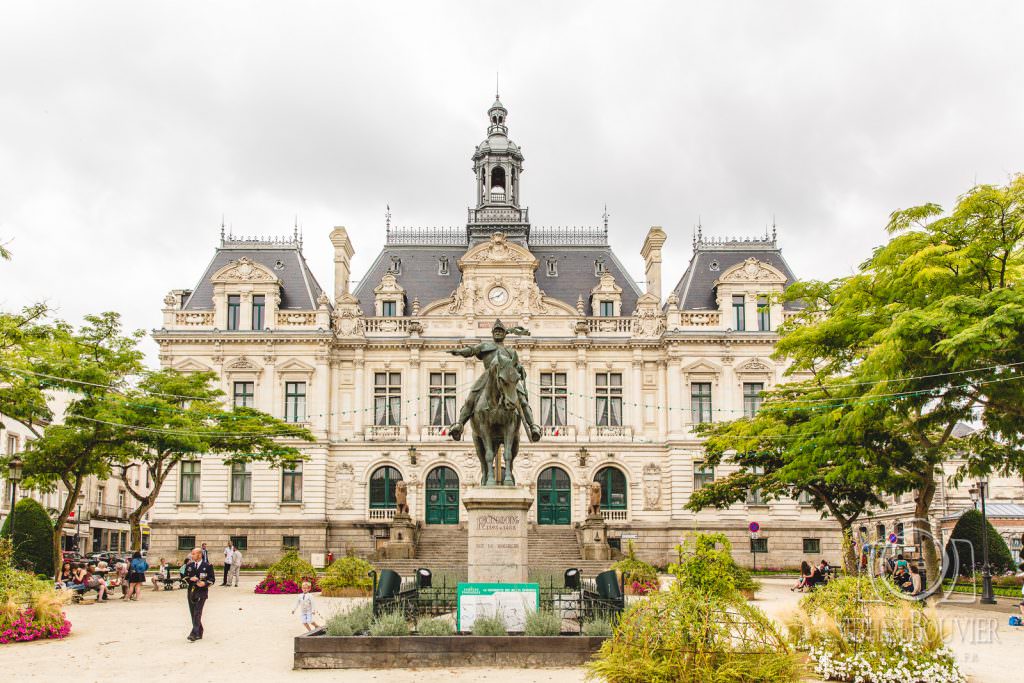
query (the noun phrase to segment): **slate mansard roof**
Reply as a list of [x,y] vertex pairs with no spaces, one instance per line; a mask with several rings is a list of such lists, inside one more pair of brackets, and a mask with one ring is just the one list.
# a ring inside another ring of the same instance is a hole
[[[394,258],[400,259],[399,272],[396,276],[398,283],[404,288],[407,306],[416,298],[422,307],[450,296],[461,282],[461,273],[456,262],[469,250],[467,246],[388,245],[380,253],[358,284],[353,293],[358,300],[365,315],[375,315],[375,302],[374,289],[392,266]],[[546,295],[574,307],[580,295],[584,299],[587,315],[595,315],[591,310],[591,291],[598,283],[600,278],[595,272],[595,260],[603,260],[605,268],[622,288],[621,302],[622,315],[631,315],[641,293],[635,282],[608,246],[547,246],[530,244],[529,248],[540,264],[535,273],[535,282]],[[547,276],[547,262],[550,257],[557,260],[557,276]],[[439,263],[442,256],[448,259],[448,275],[439,275]]]
[[[687,268],[679,282],[672,291],[679,299],[679,307],[683,310],[718,310],[714,282],[728,269],[743,262],[751,257],[776,268],[786,276],[787,287],[797,279],[783,257],[774,237],[770,239],[705,240],[698,238],[694,243],[694,253]],[[787,302],[784,307],[788,310],[800,309],[798,302]]]
[[301,250],[301,241],[275,241],[243,240],[234,241],[230,239],[222,242],[196,287],[185,302],[183,310],[213,310],[213,286],[211,281],[215,273],[232,261],[245,257],[270,268],[282,282],[280,310],[315,310],[317,299],[323,291],[306,262]]

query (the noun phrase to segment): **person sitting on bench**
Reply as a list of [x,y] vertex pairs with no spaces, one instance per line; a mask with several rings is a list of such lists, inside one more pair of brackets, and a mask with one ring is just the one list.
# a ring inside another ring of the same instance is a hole
[[156,591],[160,589],[162,583],[165,587],[171,585],[172,581],[170,573],[170,566],[163,557],[159,559],[159,571],[150,579],[153,586],[153,590]]

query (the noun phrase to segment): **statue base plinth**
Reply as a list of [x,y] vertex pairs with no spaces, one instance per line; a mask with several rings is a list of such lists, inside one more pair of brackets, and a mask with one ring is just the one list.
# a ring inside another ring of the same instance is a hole
[[528,511],[533,503],[533,497],[526,487],[482,486],[469,489],[462,497],[462,502],[468,513],[468,582],[495,583],[522,583],[528,580]]
[[392,520],[390,526],[390,536],[385,551],[387,559],[411,559],[415,557],[414,535],[415,531],[415,523],[407,513],[397,513]]
[[609,560],[611,556],[611,549],[607,542],[607,524],[601,515],[589,515],[581,526],[582,534],[581,552],[583,560]]

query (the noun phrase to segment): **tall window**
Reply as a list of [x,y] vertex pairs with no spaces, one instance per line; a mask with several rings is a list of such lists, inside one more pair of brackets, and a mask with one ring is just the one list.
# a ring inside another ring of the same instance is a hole
[[395,489],[397,482],[402,480],[402,475],[395,467],[385,466],[375,469],[370,478],[370,508],[396,508]]
[[200,496],[200,461],[182,461],[180,464],[180,502],[187,503],[192,503],[199,502]]
[[744,417],[753,418],[761,406],[762,399],[761,394],[764,388],[763,383],[743,383],[743,411]]
[[247,502],[251,502],[251,472],[249,463],[236,463],[231,465],[231,502],[236,503]]
[[382,317],[395,317],[397,314],[397,308],[396,301],[390,300],[382,302]]
[[714,468],[706,465],[702,462],[698,462],[694,464],[694,491],[697,491],[705,486],[714,482]]
[[691,419],[694,424],[712,422],[712,414],[711,383],[707,382],[695,382],[691,384]]
[[567,373],[540,373],[540,402],[541,424],[545,426],[566,426],[567,410]]
[[379,426],[400,424],[401,414],[401,372],[377,372],[374,376],[374,424]]
[[627,484],[625,475],[616,467],[604,467],[596,473],[594,480],[601,485],[601,509],[611,509],[624,510],[627,506]]
[[193,535],[177,536],[177,549],[180,551],[190,551],[196,547],[196,537]]
[[596,374],[596,425],[601,426],[622,426],[622,396],[623,390],[621,373],[604,372]]
[[254,382],[242,381],[237,381],[233,383],[233,398],[235,407],[254,407]]
[[230,331],[239,330],[240,308],[240,295],[229,295],[227,298],[227,329]]
[[229,539],[230,542],[233,547],[240,551],[247,551],[247,536],[230,536]]
[[434,426],[450,425],[454,422],[456,407],[456,374],[451,372],[431,372],[429,376],[429,398],[430,424]]
[[285,503],[297,503],[302,501],[302,463],[293,463],[295,464],[282,465],[282,493],[281,500]]
[[770,331],[771,327],[770,314],[770,306],[769,297],[765,295],[758,296],[757,303],[758,329],[761,331]]
[[614,317],[614,301],[600,301],[600,316],[605,317]]
[[265,295],[253,295],[252,300],[252,329],[257,331],[265,329],[264,328]]
[[735,326],[736,331],[745,331],[745,299],[744,295],[733,295],[732,300],[732,307],[734,312]]
[[290,422],[304,422],[306,419],[306,382],[285,382],[285,396],[286,400],[285,411],[285,421]]
[[[747,491],[746,502],[749,505],[765,505],[766,501],[762,491],[757,488],[752,488]],[[764,471],[763,467],[755,466],[750,468],[749,469],[750,473],[756,475],[763,475]]]

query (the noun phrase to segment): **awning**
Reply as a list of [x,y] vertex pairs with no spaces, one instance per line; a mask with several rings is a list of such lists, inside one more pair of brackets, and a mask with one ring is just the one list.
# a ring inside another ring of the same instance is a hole
[[126,531],[130,529],[128,522],[113,522],[102,520],[96,520],[94,519],[89,522],[90,528],[97,528],[115,530],[121,530]]

